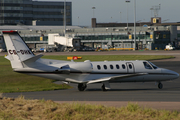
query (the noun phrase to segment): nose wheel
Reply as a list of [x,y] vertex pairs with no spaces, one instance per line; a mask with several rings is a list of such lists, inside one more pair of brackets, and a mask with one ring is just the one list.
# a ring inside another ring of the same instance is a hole
[[158,88],[161,89],[163,88],[163,84],[160,82],[159,81]]
[[86,89],[87,85],[82,83],[78,84],[78,90],[80,91],[84,91]]

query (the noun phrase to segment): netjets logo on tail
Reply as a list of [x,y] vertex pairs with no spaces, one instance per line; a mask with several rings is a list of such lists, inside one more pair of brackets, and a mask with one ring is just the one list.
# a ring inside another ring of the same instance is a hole
[[29,50],[18,50],[20,51],[12,50],[7,51],[9,52],[9,54],[13,55],[14,54],[15,55],[20,54],[25,55],[29,55],[33,53]]

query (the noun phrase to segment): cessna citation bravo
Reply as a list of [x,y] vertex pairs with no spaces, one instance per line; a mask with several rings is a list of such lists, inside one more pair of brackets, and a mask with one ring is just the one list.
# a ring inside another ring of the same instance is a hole
[[6,45],[8,53],[7,59],[10,60],[12,68],[16,72],[23,73],[36,76],[52,79],[62,81],[69,83],[74,83],[78,84],[78,91],[84,91],[88,84],[97,83],[102,83],[102,90],[105,91],[111,88],[109,83],[134,82],[158,82],[158,88],[161,89],[164,87],[161,81],[166,81],[175,79],[179,77],[179,74],[173,71],[166,69],[160,68],[148,61],[143,60],[129,61],[111,61],[95,62],[91,62],[89,59],[83,62],[65,61],[58,60],[42,59],[41,60],[42,54],[34,55],[26,44],[19,35],[17,31],[3,31],[3,35]]

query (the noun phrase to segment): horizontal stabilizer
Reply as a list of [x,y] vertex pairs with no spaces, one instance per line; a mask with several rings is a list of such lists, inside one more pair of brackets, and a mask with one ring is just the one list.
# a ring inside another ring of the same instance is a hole
[[7,56],[4,57],[9,60],[10,60],[10,58],[8,54]]
[[44,54],[39,54],[35,56],[30,58],[23,61],[21,62],[28,63],[34,62],[39,59],[43,56],[43,55]]

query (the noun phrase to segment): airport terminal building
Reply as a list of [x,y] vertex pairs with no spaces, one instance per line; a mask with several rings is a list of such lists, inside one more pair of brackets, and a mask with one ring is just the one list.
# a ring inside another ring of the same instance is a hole
[[[66,43],[67,47],[69,42],[70,44],[70,40],[75,39],[80,39],[81,44],[82,46],[86,46],[94,48],[99,48],[97,47],[106,48],[110,47],[113,48],[134,48],[134,31],[133,27],[129,27],[129,30],[126,29],[126,27],[117,27],[89,28],[82,28],[75,26],[67,26],[66,33]],[[164,50],[166,45],[171,44],[177,48],[179,48],[180,44],[179,45],[180,37],[180,26],[152,26],[142,27],[142,26],[136,28],[136,50],[145,50],[143,49],[153,50],[157,49],[158,50]],[[64,27],[62,26],[2,26],[0,30],[0,35],[5,30],[17,30],[21,36],[30,47],[31,48],[36,48],[38,44],[39,45],[48,45],[49,41],[54,41],[48,36],[50,35],[54,35],[53,39],[59,39],[59,42],[51,42],[51,45],[54,44],[54,45],[61,44],[62,38],[61,40],[60,36],[64,37]],[[1,35],[0,46],[0,48],[4,46],[2,41],[3,41],[2,35]]]
[[[64,13],[64,2],[45,1],[21,0],[0,0],[0,25],[18,25],[16,24],[25,25],[63,25]],[[66,24],[70,26],[72,25],[72,3],[70,2],[66,2]]]

